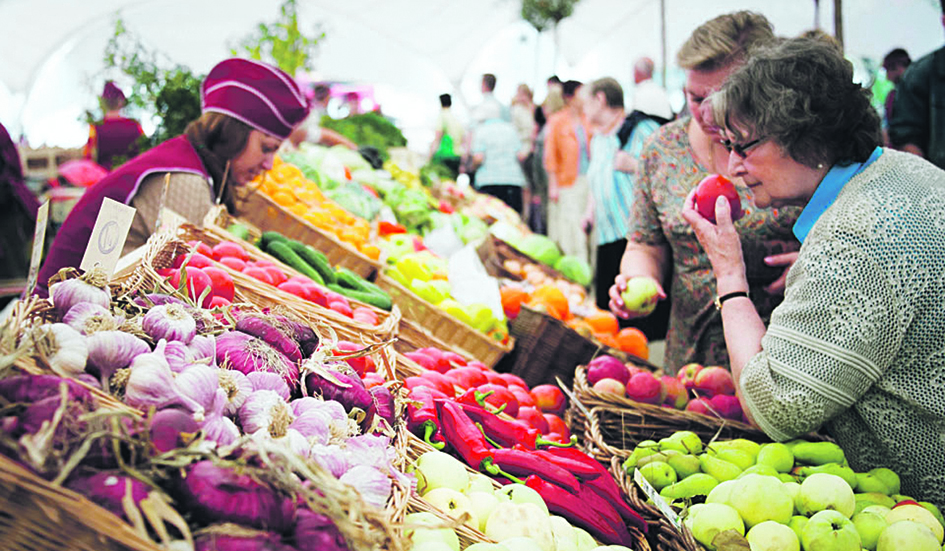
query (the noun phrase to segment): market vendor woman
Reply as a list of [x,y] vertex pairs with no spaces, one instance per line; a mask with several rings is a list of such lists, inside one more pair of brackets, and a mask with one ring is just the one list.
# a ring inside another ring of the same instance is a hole
[[168,172],[171,178],[163,205],[194,224],[201,224],[204,217],[215,203],[222,202],[232,208],[232,186],[245,185],[262,172],[271,169],[276,151],[293,130],[308,115],[309,105],[294,80],[278,68],[250,60],[233,58],[223,61],[211,70],[202,85],[202,116],[188,126],[183,135],[172,139],[133,159],[87,190],[65,221],[58,233],[39,275],[37,293],[45,296],[47,280],[63,267],[76,267],[80,264],[104,197],[133,206],[137,211],[124,247],[124,253],[144,244],[155,228]]
[[767,329],[748,297],[742,249],[725,199],[716,204],[717,226],[695,211],[691,194],[683,213],[712,262],[732,369],[743,410],[767,435],[781,442],[823,427],[844,450],[851,467],[858,472],[885,466],[900,474],[903,494],[945,506],[945,215],[945,172],[919,157],[879,147],[882,142],[879,117],[870,104],[870,93],[854,82],[852,66],[833,46],[809,39],[793,39],[757,54],[710,99],[715,118],[729,135],[729,169],[750,187],[756,206],[800,205],[804,207],[793,229],[803,246],[787,278],[784,302],[774,310]]

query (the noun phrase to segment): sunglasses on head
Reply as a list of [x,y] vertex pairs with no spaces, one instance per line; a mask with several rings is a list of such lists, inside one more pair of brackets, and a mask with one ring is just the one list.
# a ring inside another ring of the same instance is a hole
[[723,146],[730,152],[733,152],[741,158],[744,159],[748,156],[748,150],[758,145],[765,140],[764,138],[759,138],[743,144],[735,143],[727,139],[722,141]]

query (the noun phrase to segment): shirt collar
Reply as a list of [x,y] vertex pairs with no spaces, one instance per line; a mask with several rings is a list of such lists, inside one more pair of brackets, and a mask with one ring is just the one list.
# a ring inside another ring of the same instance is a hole
[[804,242],[808,234],[824,212],[833,204],[843,187],[850,179],[875,161],[882,153],[882,147],[876,147],[868,159],[862,163],[855,163],[848,165],[834,165],[828,172],[818,186],[810,200],[799,215],[793,228],[793,232],[800,242]]

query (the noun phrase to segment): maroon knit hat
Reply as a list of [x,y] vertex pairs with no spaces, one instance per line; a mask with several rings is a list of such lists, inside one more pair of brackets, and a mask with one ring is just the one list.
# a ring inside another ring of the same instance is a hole
[[218,63],[205,78],[202,87],[202,111],[222,113],[237,119],[269,135],[282,139],[287,139],[293,129],[306,118],[309,112],[309,106],[298,86],[292,78],[280,69],[260,62],[239,58],[231,58]]
[[119,87],[112,81],[106,81],[101,97],[104,101],[111,103],[115,103],[119,102],[124,103],[126,102],[126,97]]

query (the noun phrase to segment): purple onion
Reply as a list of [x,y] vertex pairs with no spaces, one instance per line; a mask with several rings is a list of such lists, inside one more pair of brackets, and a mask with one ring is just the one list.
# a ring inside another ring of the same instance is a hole
[[293,547],[283,544],[280,535],[270,532],[262,532],[254,534],[238,535],[223,533],[206,533],[197,536],[195,540],[195,551],[294,551]]
[[182,435],[195,433],[200,429],[190,413],[175,408],[166,408],[155,413],[150,422],[150,435],[152,443],[161,454],[184,445]]
[[290,360],[283,354],[262,340],[238,331],[230,331],[216,337],[216,359],[219,366],[228,366],[245,374],[261,371],[277,373],[282,376],[291,389],[297,389],[299,382],[299,376],[298,365]]
[[25,374],[10,377],[0,380],[0,396],[10,402],[25,403],[34,402],[46,397],[59,395],[61,383],[65,382],[68,389],[68,397],[70,401],[91,401],[91,395],[89,390],[72,380],[53,375],[41,375]]
[[[349,414],[356,407],[367,414],[361,424],[362,427],[369,427],[372,419],[374,400],[372,395],[365,387],[360,378],[326,367],[327,375],[318,371],[313,371],[306,376],[306,387],[313,396],[318,395],[327,401],[335,401],[340,403]],[[335,383],[330,378],[337,380],[341,385]]]
[[294,535],[295,547],[300,551],[347,551],[348,547],[344,538],[331,519],[325,515],[315,513],[306,509],[301,509],[297,511]]
[[370,394],[374,397],[374,403],[375,413],[385,420],[392,429],[395,425],[395,403],[392,395],[387,387],[382,385],[378,385],[369,389]]
[[67,483],[67,487],[83,495],[93,502],[120,517],[128,520],[123,507],[122,500],[129,490],[132,500],[136,506],[148,496],[149,488],[145,483],[124,475],[106,472],[101,472],[89,476],[74,479]]

